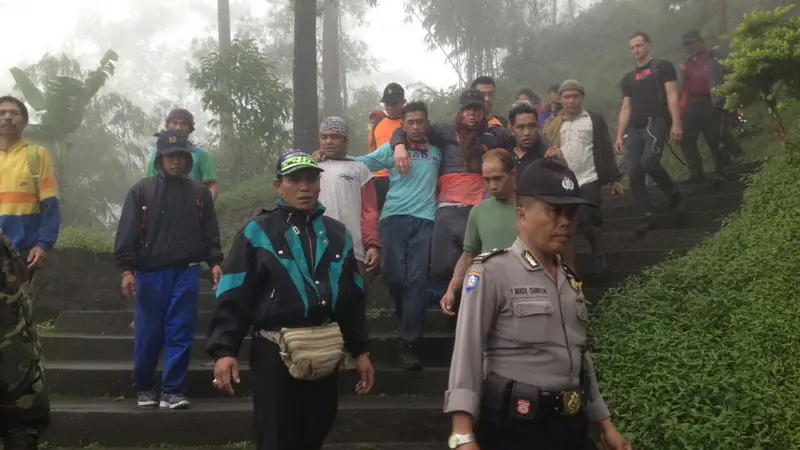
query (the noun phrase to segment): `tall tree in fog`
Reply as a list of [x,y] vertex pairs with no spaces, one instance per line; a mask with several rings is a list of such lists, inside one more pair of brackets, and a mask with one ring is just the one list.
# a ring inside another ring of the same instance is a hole
[[323,97],[324,101],[323,116],[343,116],[344,110],[342,92],[341,50],[339,25],[340,21],[340,9],[338,0],[325,0],[323,8],[323,44],[322,48],[323,60],[322,72],[323,82]]
[[[218,31],[219,53],[221,60],[227,59],[230,51],[231,43],[230,9],[229,0],[218,0]],[[222,137],[221,141],[223,150],[231,146],[234,132],[232,118],[232,111],[222,110],[220,114]],[[230,95],[229,90],[230,81],[227,77],[223,77],[220,81],[220,89],[223,95]]]
[[294,98],[293,115],[293,131],[294,147],[309,152],[314,151],[317,147],[318,105],[317,82],[317,65],[316,28],[317,6],[315,0],[294,0],[294,40],[293,85]]
[[543,24],[551,22],[549,8],[555,0],[499,0],[492,2],[481,0],[405,0],[407,20],[419,21],[428,33],[425,40],[431,50],[441,49],[464,83],[480,75],[497,76],[500,72],[500,50],[514,45],[524,38],[530,35]]
[[376,6],[378,0],[324,0],[323,6],[322,35],[322,61],[323,97],[324,102],[323,111],[323,116],[336,116],[345,117],[345,103],[343,97],[346,93],[346,72],[343,61],[343,46],[344,42],[341,27],[343,9],[347,8],[352,15],[363,20],[365,8]]

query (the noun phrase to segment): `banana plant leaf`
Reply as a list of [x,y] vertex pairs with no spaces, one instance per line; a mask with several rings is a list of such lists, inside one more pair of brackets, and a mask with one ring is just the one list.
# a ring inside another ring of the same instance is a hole
[[99,63],[98,68],[90,72],[84,83],[85,87],[85,91],[84,102],[86,103],[97,94],[97,93],[104,85],[110,76],[115,73],[115,64],[118,60],[118,54],[112,50],[108,50]]
[[12,67],[10,71],[16,83],[24,97],[34,110],[38,111],[42,111],[46,109],[46,104],[45,95],[30,79],[27,74],[17,67]]
[[46,111],[42,117],[41,126],[46,133],[53,137],[65,136],[74,132],[80,127],[85,106],[85,88],[82,81],[69,77],[54,77],[48,84],[45,96],[46,102]]

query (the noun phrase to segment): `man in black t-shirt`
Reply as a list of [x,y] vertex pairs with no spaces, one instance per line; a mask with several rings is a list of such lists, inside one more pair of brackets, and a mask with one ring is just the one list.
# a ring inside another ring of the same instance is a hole
[[[683,133],[681,124],[676,70],[671,62],[653,59],[651,52],[652,41],[645,32],[636,32],[629,39],[630,50],[637,62],[636,68],[625,76],[621,83],[623,102],[620,113],[615,147],[618,154],[625,150],[631,190],[633,194],[635,207],[643,216],[642,223],[636,227],[637,233],[644,233],[655,228],[655,224],[652,218],[652,207],[645,183],[645,176],[649,175],[662,191],[669,195],[670,205],[673,212],[680,213],[683,205],[683,196],[668,172],[660,163],[661,156],[670,135],[675,140],[681,140]],[[622,138],[627,134],[627,139]]]

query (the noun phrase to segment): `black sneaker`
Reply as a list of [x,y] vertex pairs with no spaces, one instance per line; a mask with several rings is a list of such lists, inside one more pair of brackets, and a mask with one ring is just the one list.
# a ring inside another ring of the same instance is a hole
[[413,346],[407,344],[403,344],[399,357],[402,366],[405,370],[410,371],[417,371],[422,370],[422,365],[420,360],[414,350]]
[[137,393],[137,405],[141,408],[151,408],[159,406],[159,395],[154,391],[143,391]]
[[190,405],[188,398],[182,394],[163,394],[161,398],[160,405],[160,409],[188,409]]

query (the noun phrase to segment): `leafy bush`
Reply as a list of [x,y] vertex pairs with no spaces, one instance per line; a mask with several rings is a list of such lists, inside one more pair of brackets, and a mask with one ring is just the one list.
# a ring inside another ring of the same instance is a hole
[[602,300],[593,332],[596,337],[595,357],[601,376],[601,388],[615,415],[618,427],[631,437],[638,450],[662,450],[715,449],[736,450],[800,448],[800,430],[796,426],[800,417],[800,332],[800,310],[796,302],[800,273],[800,145],[794,143],[789,152],[768,160],[760,173],[754,175],[739,212],[729,218],[724,229],[682,258],[671,260],[631,280]]
[[733,109],[742,104],[746,106],[756,101],[762,95],[772,90],[777,83],[782,83],[787,89],[791,97],[796,98],[800,97],[800,81],[797,76],[800,66],[800,17],[787,17],[794,6],[790,6],[769,11],[759,11],[747,14],[733,35],[732,44],[735,50],[725,64],[733,73],[727,76],[725,84],[720,91],[727,96],[727,107]]
[[58,239],[55,248],[58,250],[72,249],[89,251],[95,253],[108,253],[113,252],[114,242],[114,233],[108,231],[82,227],[65,227],[60,230]]

